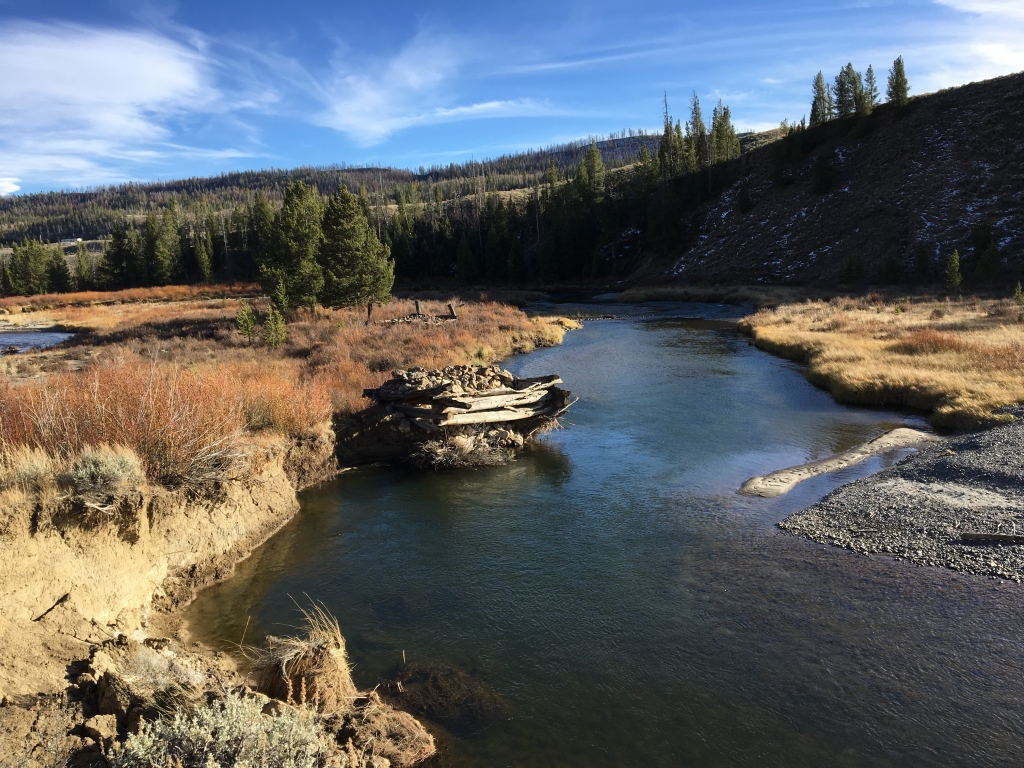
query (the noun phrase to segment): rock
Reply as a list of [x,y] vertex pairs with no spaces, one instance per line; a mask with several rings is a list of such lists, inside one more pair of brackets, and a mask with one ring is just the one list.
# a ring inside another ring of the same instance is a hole
[[105,743],[117,737],[117,718],[112,714],[98,715],[86,720],[82,727],[84,734],[100,743]]

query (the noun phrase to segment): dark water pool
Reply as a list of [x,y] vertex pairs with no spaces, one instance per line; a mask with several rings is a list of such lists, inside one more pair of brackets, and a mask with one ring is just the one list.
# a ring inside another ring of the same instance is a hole
[[796,366],[757,351],[735,332],[729,309],[707,305],[607,308],[627,318],[590,322],[558,347],[515,359],[507,366],[522,376],[558,372],[579,398],[566,426],[508,467],[445,474],[377,468],[353,472],[303,495],[300,516],[238,568],[236,577],[201,594],[188,615],[199,637],[227,648],[251,618],[247,639],[297,622],[294,599],[321,599],[341,620],[360,686],[376,685],[401,659],[452,666],[474,673],[504,699],[506,710],[494,719],[442,724],[443,764],[458,766],[717,766],[1008,765],[1022,762],[1024,661],[1020,587],[822,547],[782,533],[774,524],[837,485],[876,470],[892,456],[809,481],[780,499],[748,499],[733,492],[747,477],[837,452],[916,418],[893,413],[843,408],[806,382]]
[[0,353],[15,347],[19,353],[32,348],[44,349],[61,343],[75,335],[71,333],[49,331],[0,331]]

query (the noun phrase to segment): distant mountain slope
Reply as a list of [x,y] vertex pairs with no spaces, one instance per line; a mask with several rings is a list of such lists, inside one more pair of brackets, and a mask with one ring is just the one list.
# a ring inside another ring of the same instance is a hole
[[[1016,74],[912,99],[902,112],[883,105],[869,118],[834,121],[797,137],[758,148],[743,156],[741,179],[698,213],[688,230],[693,234],[666,269],[664,260],[648,268],[645,278],[672,281],[808,283],[845,280],[861,282],[894,281],[894,268],[902,278],[937,279],[952,249],[959,248],[968,265],[973,257],[972,232],[977,225],[991,225],[1004,275],[1021,274],[1024,249],[1024,74]],[[814,168],[820,157],[832,154],[832,186],[825,192],[814,192],[816,174],[820,186],[826,186],[828,174]]]
[[[342,184],[355,194],[362,185],[389,202],[397,201],[399,190],[422,199],[433,199],[435,187],[446,201],[474,192],[485,178],[489,190],[506,191],[526,188],[541,180],[553,162],[562,174],[578,165],[591,145],[592,138],[483,160],[414,170],[341,165],[229,172],[216,176],[144,183],[131,183],[85,191],[61,191],[0,197],[0,245],[18,242],[27,237],[53,243],[66,238],[96,239],[105,237],[128,218],[144,216],[148,211],[165,207],[173,201],[186,202],[203,198],[213,211],[229,212],[259,191],[272,201],[280,201],[287,185],[297,180],[316,186],[323,195],[333,194]],[[607,165],[612,168],[632,163],[643,145],[656,154],[661,137],[641,132],[595,140]]]

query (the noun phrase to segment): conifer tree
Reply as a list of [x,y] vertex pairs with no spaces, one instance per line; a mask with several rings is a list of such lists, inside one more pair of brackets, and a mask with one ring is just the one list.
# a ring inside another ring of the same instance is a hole
[[711,164],[711,149],[707,127],[704,122],[698,96],[694,91],[691,100],[691,116],[688,127],[695,155],[697,169],[702,169]]
[[49,289],[49,274],[50,252],[40,241],[25,239],[21,245],[15,244],[6,269],[7,281],[6,292],[10,295],[28,296],[47,293]]
[[47,292],[54,293],[66,293],[73,290],[74,284],[73,276],[62,248],[58,247],[51,249],[47,265]]
[[848,63],[836,77],[833,89],[835,113],[837,117],[844,118],[858,113],[858,107],[863,105],[863,87],[861,75],[854,69],[852,63]]
[[946,274],[946,287],[949,293],[956,293],[959,289],[962,283],[962,277],[960,269],[960,257],[957,249],[955,249],[947,261]]
[[894,61],[893,66],[889,73],[887,88],[887,98],[888,102],[896,106],[903,106],[907,104],[909,99],[909,86],[905,72],[904,63],[901,55]]
[[178,271],[178,263],[180,259],[180,242],[176,225],[171,210],[167,209],[161,214],[155,211],[151,212],[147,219],[143,235],[147,283],[151,285],[168,285]]
[[274,305],[271,305],[263,326],[264,342],[273,348],[275,348],[287,340],[287,333],[285,321],[283,316]]
[[132,222],[126,227],[116,227],[112,233],[110,245],[106,250],[98,271],[101,284],[110,289],[118,289],[142,285],[143,259],[141,239]]
[[880,102],[880,97],[874,72],[873,67],[869,64],[864,80],[864,98],[866,107],[866,111],[869,115]]
[[371,303],[387,303],[390,299],[394,278],[394,264],[387,246],[382,244],[370,226],[357,198],[342,185],[326,204],[323,221],[323,241],[317,258],[323,275],[323,285],[318,298],[322,304],[333,308]]
[[728,106],[724,106],[720,99],[713,112],[711,136],[712,152],[714,162],[725,162],[739,157],[741,152],[739,140],[732,124],[730,111]]
[[84,242],[78,244],[76,258],[75,277],[75,283],[77,291],[83,291],[92,290],[94,286],[93,269],[86,245]]
[[256,322],[256,315],[250,303],[243,300],[240,303],[236,318],[236,326],[239,333],[246,338],[250,346],[258,333]]
[[322,228],[323,211],[320,197],[316,189],[300,181],[289,185],[285,192],[282,209],[275,217],[267,248],[260,265],[260,282],[267,294],[282,288],[290,306],[315,306],[324,278],[317,257],[323,237]]
[[1018,281],[1015,291],[1014,296],[1014,301],[1020,306],[1024,306],[1024,290],[1022,290],[1022,285],[1020,281]]
[[812,88],[813,94],[810,116],[810,126],[821,125],[834,117],[834,105],[832,92],[826,84],[823,74],[820,70],[814,80]]

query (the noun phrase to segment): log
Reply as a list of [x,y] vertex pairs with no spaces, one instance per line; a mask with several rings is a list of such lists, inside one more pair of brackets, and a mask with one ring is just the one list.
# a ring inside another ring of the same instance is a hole
[[421,316],[422,312],[421,314],[420,302],[419,300],[415,300],[415,314],[417,317]]
[[542,389],[523,393],[503,394],[487,397],[463,398],[454,398],[438,401],[445,406],[442,413],[466,413],[529,405],[541,401],[550,396],[550,390]]
[[1024,543],[1024,535],[992,533],[970,532],[963,532],[960,537],[961,541],[974,541],[985,542],[983,541],[1006,543]]
[[450,313],[451,318],[456,319],[457,319],[457,316],[456,311],[452,303],[448,303],[447,305]]
[[523,390],[530,389],[538,385],[552,386],[563,383],[558,374],[548,375],[549,376],[517,379],[513,383],[513,387],[518,390]]
[[473,413],[465,413],[447,414],[445,420],[439,422],[439,426],[453,426],[473,424],[494,423],[521,420],[553,414],[553,409],[548,406],[536,409],[518,409],[512,408],[493,411],[485,411]]
[[395,410],[409,416],[431,419],[440,418],[441,414],[429,407],[420,407],[405,405],[394,405]]

